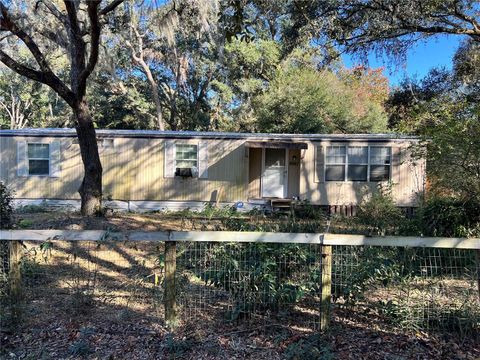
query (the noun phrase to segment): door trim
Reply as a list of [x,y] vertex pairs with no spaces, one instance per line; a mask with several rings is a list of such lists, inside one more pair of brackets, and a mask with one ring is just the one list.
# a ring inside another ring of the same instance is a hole
[[[282,199],[286,199],[288,195],[288,178],[289,172],[288,174],[289,148],[285,148],[285,161],[284,179],[283,194]],[[265,166],[265,153],[267,148],[262,148],[262,158],[260,184],[260,192],[261,198],[265,198],[265,196],[263,196],[264,182]]]

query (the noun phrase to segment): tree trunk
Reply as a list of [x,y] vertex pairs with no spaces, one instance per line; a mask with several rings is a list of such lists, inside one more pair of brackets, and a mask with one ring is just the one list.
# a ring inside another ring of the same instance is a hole
[[158,86],[147,64],[141,58],[141,65],[143,68],[147,76],[151,89],[156,108],[156,115],[158,130],[162,131],[166,130],[165,129],[162,112],[162,107],[159,95],[158,94]]
[[92,118],[85,100],[81,100],[74,109],[74,113],[76,120],[76,129],[80,147],[81,155],[84,166],[85,172],[83,180],[79,190],[81,198],[81,214],[84,216],[91,216],[96,214],[101,210],[102,202],[102,166],[100,160],[96,136]]

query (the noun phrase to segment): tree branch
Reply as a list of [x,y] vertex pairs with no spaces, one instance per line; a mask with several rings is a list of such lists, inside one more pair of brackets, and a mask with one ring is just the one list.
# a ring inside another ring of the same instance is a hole
[[13,34],[17,36],[27,47],[31,53],[33,55],[41,70],[45,72],[53,73],[45,57],[37,45],[30,36],[17,26],[11,18],[7,8],[1,0],[0,2],[1,25],[0,28],[3,30],[9,31]]
[[99,12],[99,16],[103,16],[113,11],[121,4],[126,0],[114,0]]
[[41,1],[37,1],[37,3],[35,7],[36,10],[40,4],[43,4],[53,16],[59,20],[62,24],[67,25],[67,19],[64,14],[60,11],[58,9],[53,3],[47,2],[49,1],[39,0]]
[[73,105],[75,101],[75,97],[72,91],[52,72],[44,72],[32,69],[14,60],[10,56],[0,49],[0,61],[12,70],[19,74],[28,78],[42,83],[50,87],[62,97],[69,105]]
[[88,62],[86,66],[80,74],[79,79],[78,89],[78,93],[84,94],[86,90],[86,83],[87,79],[94,69],[98,60],[101,29],[98,14],[98,7],[100,3],[100,0],[96,1],[89,1],[87,10],[90,23],[90,53]]

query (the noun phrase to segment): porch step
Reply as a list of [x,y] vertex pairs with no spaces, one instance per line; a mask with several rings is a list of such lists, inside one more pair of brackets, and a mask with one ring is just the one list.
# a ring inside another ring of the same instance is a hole
[[272,198],[270,199],[269,199],[272,210],[275,211],[275,210],[282,211],[289,210],[294,202],[294,200],[292,199],[282,199]]

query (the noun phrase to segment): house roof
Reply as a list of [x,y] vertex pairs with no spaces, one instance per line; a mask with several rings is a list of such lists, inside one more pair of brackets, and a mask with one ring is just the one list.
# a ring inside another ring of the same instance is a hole
[[[182,138],[186,139],[191,138],[224,139],[244,139],[267,140],[308,140],[312,141],[325,140],[343,141],[350,140],[374,140],[378,141],[393,140],[419,140],[419,137],[393,133],[359,134],[284,134],[260,133],[211,132],[187,131],[169,131],[147,130],[127,130],[97,129],[96,132],[98,137],[157,138]],[[0,130],[0,136],[49,137],[77,137],[76,130],[72,128],[24,128],[26,129],[8,130]]]

